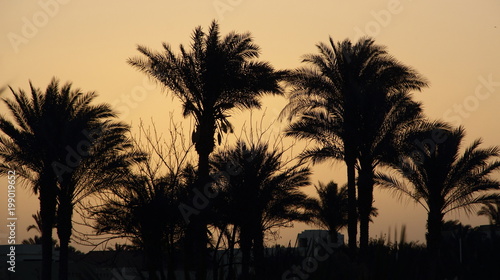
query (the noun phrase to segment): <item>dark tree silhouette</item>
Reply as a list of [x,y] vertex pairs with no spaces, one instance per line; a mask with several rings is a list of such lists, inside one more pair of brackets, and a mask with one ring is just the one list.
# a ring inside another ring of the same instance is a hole
[[[320,182],[315,187],[319,197],[312,200],[313,202],[311,209],[314,216],[315,223],[329,231],[334,242],[338,242],[337,232],[344,228],[348,225],[348,198],[347,187],[346,185],[339,189],[335,182],[331,181],[326,184],[326,185]],[[370,222],[372,222],[371,217],[374,217],[378,216],[378,212],[376,208],[372,208],[370,216]]]
[[477,215],[489,217],[488,218],[491,225],[500,226],[500,200],[496,200],[492,202],[487,202],[482,205],[480,210],[477,213]]
[[228,209],[228,220],[239,229],[240,243],[242,254],[242,279],[249,279],[249,272],[251,260],[251,250],[253,246],[254,265],[257,279],[265,279],[264,248],[264,233],[272,228],[289,225],[293,221],[310,221],[312,215],[307,210],[312,202],[298,189],[309,184],[310,170],[301,164],[297,164],[288,166],[283,160],[283,151],[270,150],[266,144],[246,144],[239,140],[234,148],[220,151],[213,155],[212,166],[217,171],[226,171],[229,164],[233,173],[220,177],[220,197],[225,200],[226,206],[222,209]]
[[348,200],[347,187],[339,188],[335,182],[331,181],[326,184],[326,185],[320,182],[318,185],[315,185],[319,198],[314,200],[315,202],[313,210],[315,214],[315,220],[317,224],[329,231],[333,241],[337,243],[337,232],[344,228],[348,225]]
[[[100,130],[95,128],[102,127],[103,122],[114,116],[109,106],[105,105],[89,105],[95,97],[95,92],[84,93],[79,90],[72,90],[69,83],[60,88],[57,79],[53,79],[44,93],[30,84],[31,95],[26,94],[23,90],[15,91],[11,88],[15,100],[3,99],[14,119],[12,122],[4,117],[0,117],[0,130],[4,133],[0,138],[0,157],[3,161],[1,165],[2,170],[16,169],[17,173],[32,184],[34,192],[39,195],[42,226],[42,280],[51,279],[52,257],[52,230],[55,220],[58,197],[61,193],[60,183],[68,184],[69,180],[63,180],[76,170],[81,161],[86,155],[94,137],[98,137]],[[61,252],[61,269],[67,268],[65,255]],[[63,193],[59,198],[65,197]]]
[[108,233],[118,237],[128,237],[139,249],[144,250],[147,268],[149,273],[149,279],[165,279],[163,263],[165,259],[163,252],[167,252],[169,279],[174,279],[174,250],[183,233],[182,217],[177,209],[178,204],[184,199],[187,181],[185,176],[171,176],[156,178],[135,174],[130,174],[110,190],[110,196],[101,207],[96,208],[92,211],[96,218],[95,228],[98,234]]
[[[32,230],[34,230],[39,233],[37,234],[42,234],[42,226],[40,213],[38,210],[36,213],[31,216],[35,220],[35,224],[32,224],[28,226],[26,230],[29,232]],[[41,237],[42,236],[36,235],[32,238],[26,239],[22,241],[22,244],[31,245],[38,245],[42,244]],[[53,245],[54,243],[57,248],[57,240],[53,239]]]
[[195,169],[187,162],[191,146],[185,144],[181,126],[174,123],[171,117],[170,129],[167,137],[158,134],[155,126],[146,129],[141,122],[139,135],[131,138],[135,147],[147,155],[146,159],[133,166],[133,171],[121,175],[119,179],[113,185],[101,190],[99,197],[103,201],[103,205],[87,207],[94,220],[93,227],[98,235],[105,234],[111,234],[113,238],[125,237],[132,242],[136,248],[144,251],[150,279],[165,279],[163,264],[166,256],[168,268],[168,279],[175,279],[175,254],[180,241],[184,235],[185,227],[182,216],[178,209],[179,203],[185,200],[188,195],[188,186],[194,184],[195,178]]
[[[425,208],[428,214],[427,225],[427,247],[434,261],[439,261],[439,250],[442,238],[443,217],[448,212],[459,209],[464,209],[470,212],[475,205],[498,199],[499,194],[487,192],[493,190],[499,190],[500,182],[489,177],[491,173],[500,168],[500,162],[497,158],[500,154],[499,147],[480,149],[481,140],[476,140],[461,154],[459,149],[465,135],[463,127],[452,129],[438,123],[421,124],[404,136],[404,143],[402,151],[406,158],[404,166],[398,163],[392,165],[402,178],[387,174],[378,173],[377,183],[403,194],[407,195]],[[424,141],[435,138],[440,141]]]
[[[221,38],[218,24],[214,21],[206,34],[201,27],[196,28],[192,36],[192,43],[189,50],[181,45],[179,55],[175,54],[169,45],[163,44],[164,52],[154,52],[140,45],[138,49],[146,58],[132,58],[127,61],[132,65],[156,80],[170,90],[183,103],[183,116],[192,116],[195,120],[195,127],[192,134],[192,138],[198,157],[198,182],[195,187],[201,188],[211,181],[209,174],[209,156],[215,148],[214,136],[221,142],[222,134],[232,131],[232,127],[228,120],[232,109],[260,108],[259,97],[266,93],[281,94],[281,89],[278,82],[283,73],[277,72],[267,63],[254,60],[259,57],[259,47],[253,43],[250,33],[241,34],[232,32]],[[193,259],[198,266],[197,279],[206,279],[207,229],[205,218],[202,212],[196,216],[190,218],[190,228],[194,235],[192,241],[196,250]]]
[[[94,137],[90,140],[78,138],[73,142],[75,151],[87,144],[87,150],[83,151],[79,156],[78,164],[65,172],[59,177],[59,190],[56,222],[57,226],[57,232],[60,242],[60,256],[59,279],[68,279],[68,262],[69,244],[72,234],[72,219],[74,207],[87,197],[115,183],[120,177],[129,172],[129,168],[134,162],[143,160],[144,154],[132,151],[132,144],[126,134],[129,130],[128,126],[111,120],[116,116],[107,105],[101,105],[99,113],[94,116],[95,120],[90,119],[84,120],[79,124],[82,131],[92,131]],[[89,103],[96,95],[92,94],[80,99],[82,103]]]
[[288,80],[293,87],[289,103],[283,111],[290,114],[290,119],[298,115],[288,129],[287,134],[299,138],[309,139],[318,143],[319,147],[308,150],[303,154],[303,158],[312,158],[314,162],[330,159],[344,160],[347,166],[349,206],[349,221],[348,225],[349,247],[353,250],[356,246],[357,225],[355,167],[359,168],[359,181],[358,188],[360,223],[360,246],[365,249],[368,244],[368,230],[373,198],[373,171],[389,142],[390,137],[401,126],[419,116],[419,105],[411,101],[408,90],[419,89],[426,85],[425,81],[413,70],[401,64],[389,55],[383,46],[376,45],[372,39],[364,38],[353,45],[348,39],[336,44],[330,39],[329,45],[322,43],[317,45],[320,54],[307,54],[302,61],[310,64],[309,68],[299,68],[292,73]]

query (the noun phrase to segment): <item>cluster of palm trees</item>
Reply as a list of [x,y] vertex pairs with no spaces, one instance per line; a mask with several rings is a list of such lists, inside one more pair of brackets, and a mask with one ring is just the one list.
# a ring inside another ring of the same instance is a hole
[[14,119],[10,122],[5,116],[0,116],[0,129],[3,133],[0,138],[0,167],[1,171],[14,170],[32,186],[34,193],[39,195],[40,204],[42,257],[42,279],[51,279],[52,271],[53,228],[56,226],[60,244],[60,261],[59,271],[60,279],[67,279],[68,271],[68,248],[72,233],[72,218],[74,207],[80,200],[106,186],[134,161],[139,160],[142,155],[132,152],[129,140],[125,134],[129,127],[115,120],[116,115],[107,104],[91,105],[92,100],[97,96],[94,92],[84,93],[78,89],[72,89],[69,83],[61,87],[55,78],[44,92],[30,84],[30,94],[22,90],[16,91],[11,88],[15,100],[3,99]]
[[[369,224],[376,211],[373,205],[373,188],[377,185],[408,195],[428,210],[427,245],[432,256],[438,259],[444,214],[457,209],[472,210],[474,205],[485,203],[484,214],[498,198],[499,182],[489,176],[500,167],[498,147],[480,148],[481,141],[477,140],[461,153],[464,130],[440,121],[429,121],[423,114],[421,104],[413,100],[411,91],[419,91],[428,84],[423,77],[388,54],[387,49],[364,37],[354,44],[348,40],[317,44],[319,53],[304,56],[305,67],[278,72],[268,63],[257,60],[260,51],[249,33],[231,33],[221,37],[218,24],[213,22],[206,33],[199,27],[194,30],[190,47],[180,46],[180,54],[176,54],[167,43],[159,53],[139,45],[140,57],[128,59],[129,64],[153,78],[183,103],[183,116],[195,119],[191,138],[198,160],[196,167],[182,160],[174,168],[164,161],[167,172],[163,176],[150,161],[151,155],[134,146],[127,133],[129,128],[118,120],[108,104],[90,105],[96,94],[71,89],[70,83],[60,87],[54,79],[44,93],[30,85],[31,95],[11,89],[15,100],[4,99],[14,121],[0,115],[0,169],[14,169],[29,182],[40,199],[43,256],[42,279],[51,278],[52,228],[56,226],[61,249],[60,279],[66,279],[68,271],[67,260],[68,244],[71,238],[73,207],[90,194],[106,194],[105,204],[89,210],[96,219],[95,231],[129,238],[146,253],[150,279],[173,279],[174,254],[182,254],[187,280],[192,269],[196,270],[196,279],[206,279],[210,247],[215,251],[223,244],[233,254],[235,245],[242,251],[241,279],[250,279],[251,263],[259,280],[265,278],[264,249],[264,234],[273,228],[289,224],[293,221],[317,222],[334,233],[347,225],[349,247],[353,257],[357,255],[358,220],[360,228],[359,247],[362,256],[369,243]],[[261,105],[259,98],[266,94],[284,95],[285,85],[289,87],[286,105],[281,115],[289,121],[284,135],[314,142],[314,146],[303,151],[296,162],[283,162],[283,151],[270,147],[265,143],[238,141],[234,146],[216,149],[226,134],[234,131],[229,119],[236,109],[258,109]],[[327,160],[344,161],[347,167],[347,186],[339,189],[335,183],[317,186],[319,199],[308,198],[299,188],[309,184],[310,169],[305,165]],[[178,205],[190,205],[202,192],[211,194],[185,223]],[[169,275],[163,275],[163,257],[166,251]],[[231,262],[228,277],[237,277]],[[212,261],[217,265],[217,256],[214,252]],[[214,269],[214,280],[218,270]]]

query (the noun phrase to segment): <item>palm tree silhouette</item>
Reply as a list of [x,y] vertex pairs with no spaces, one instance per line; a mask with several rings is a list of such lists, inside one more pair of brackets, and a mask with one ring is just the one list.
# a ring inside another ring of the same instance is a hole
[[477,215],[484,216],[488,217],[489,220],[491,225],[500,226],[500,200],[496,200],[492,202],[485,202],[477,213]]
[[[92,131],[95,137],[92,141],[88,141],[88,150],[81,155],[78,165],[61,175],[59,182],[59,188],[57,214],[57,232],[60,242],[60,258],[59,275],[60,279],[67,279],[68,271],[68,252],[72,231],[72,218],[74,207],[85,198],[114,184],[120,177],[129,172],[129,167],[135,162],[142,160],[145,156],[141,153],[132,151],[132,144],[126,134],[129,130],[129,126],[111,120],[115,115],[107,105],[101,105],[96,107],[80,108],[82,112],[86,110],[94,110],[94,117],[88,112],[90,118],[79,124],[82,130]],[[80,102],[89,104],[96,95],[92,94],[81,98]],[[81,138],[76,138],[72,143],[78,145],[83,143]]]
[[[40,212],[38,211],[34,214],[32,214],[32,218],[35,220],[35,224],[32,224],[28,226],[26,230],[29,231],[34,230],[39,233],[37,234],[42,234],[42,226]],[[38,245],[42,243],[40,235],[36,235],[32,238],[26,239],[22,241],[22,244],[31,245]],[[57,248],[57,240],[53,239],[53,245],[54,243]]]
[[[139,45],[138,49],[146,58],[132,58],[128,60],[130,64],[158,81],[180,99],[183,105],[183,116],[192,116],[195,121],[195,127],[192,134],[192,138],[198,157],[198,182],[195,187],[200,188],[211,181],[209,174],[209,156],[215,148],[215,134],[220,143],[223,134],[233,130],[228,118],[232,109],[260,108],[260,103],[258,98],[265,93],[281,94],[281,89],[278,83],[283,73],[274,71],[270,64],[254,60],[259,57],[259,47],[253,43],[250,33],[241,34],[232,32],[221,38],[218,25],[214,20],[206,34],[201,27],[197,27],[192,36],[193,41],[189,50],[181,44],[179,56],[175,54],[169,45],[163,43],[164,53],[150,51],[145,47]],[[197,249],[194,258],[199,267],[197,274],[197,279],[206,279],[207,228],[203,212],[190,219],[190,226],[195,235],[192,242]]]
[[[326,184],[326,185],[320,182],[315,187],[319,197],[313,199],[312,210],[316,224],[330,231],[333,243],[338,241],[337,232],[348,225],[348,201],[347,184],[340,188],[338,186],[335,182],[331,181]],[[371,218],[378,216],[378,210],[372,206],[372,210],[370,214],[370,222],[373,222]]]
[[372,205],[372,174],[382,152],[389,135],[406,119],[401,117],[401,111],[407,113],[406,117],[411,119],[419,113],[418,105],[410,100],[407,91],[414,89],[418,90],[427,83],[413,70],[403,65],[387,54],[386,48],[374,44],[373,39],[363,38],[353,45],[348,39],[335,44],[330,37],[329,45],[322,43],[317,44],[319,54],[308,54],[303,59],[310,67],[299,68],[289,76],[288,81],[293,87],[289,102],[282,112],[290,114],[290,120],[297,116],[288,129],[287,134],[298,138],[314,140],[320,147],[310,149],[303,154],[303,158],[312,158],[314,163],[328,159],[344,160],[347,168],[349,207],[349,220],[348,224],[349,246],[352,250],[356,247],[357,224],[355,168],[357,164],[360,174],[360,183],[358,187],[361,233],[360,244],[363,249],[368,243],[368,227]]
[[[392,189],[408,196],[424,207],[428,214],[427,225],[427,246],[434,262],[438,261],[442,235],[443,218],[446,213],[462,208],[470,212],[473,206],[485,202],[491,201],[499,198],[499,194],[487,192],[499,189],[500,182],[489,177],[490,174],[500,168],[500,161],[495,159],[500,155],[499,147],[480,149],[481,140],[476,140],[460,155],[460,147],[465,135],[463,127],[452,129],[442,124],[434,123],[420,125],[404,136],[404,143],[402,151],[407,160],[404,166],[398,163],[392,165],[402,178],[386,174],[378,173],[376,182],[382,186]],[[423,139],[437,139],[434,135],[439,135],[439,141],[423,141]]]
[[316,223],[329,230],[333,242],[337,242],[338,240],[337,232],[348,225],[348,200],[347,187],[338,188],[336,182],[330,181],[326,185],[320,182],[318,185],[315,185],[316,190],[320,198],[315,199],[314,210]]
[[234,148],[220,151],[213,155],[212,165],[215,170],[226,170],[228,165],[234,166],[233,173],[228,177],[222,177],[219,183],[221,190],[220,198],[224,200],[228,214],[228,219],[239,229],[240,243],[242,254],[242,279],[248,279],[251,260],[251,250],[253,245],[254,265],[257,279],[265,279],[264,250],[264,233],[275,227],[285,226],[296,220],[303,221],[310,221],[312,215],[307,210],[312,202],[298,189],[309,184],[310,170],[301,164],[286,166],[283,162],[283,151],[269,150],[268,145],[260,143],[256,144],[246,144],[239,140]]
[[176,175],[172,174],[156,178],[157,174],[152,173],[149,175],[132,173],[125,176],[110,190],[110,194],[103,205],[92,210],[92,215],[96,217],[94,228],[98,234],[107,233],[122,237],[131,238],[134,245],[145,252],[146,264],[149,274],[149,279],[166,279],[164,272],[164,252],[168,252],[169,274],[168,279],[172,279],[175,268],[173,264],[175,244],[179,241],[183,231],[182,217],[178,210],[177,206],[186,195],[186,184],[192,183],[189,174],[192,167],[186,167],[182,174]]
[[11,88],[15,100],[3,99],[14,118],[13,122],[0,115],[0,129],[5,135],[0,138],[0,157],[3,161],[0,168],[5,170],[9,168],[16,169],[18,174],[32,184],[34,193],[39,194],[42,228],[42,280],[51,279],[52,256],[52,229],[55,222],[57,200],[60,193],[60,184],[71,173],[86,154],[85,145],[89,139],[95,136],[93,129],[96,125],[113,116],[109,106],[105,105],[92,106],[88,103],[95,97],[95,93],[83,93],[79,90],[72,90],[69,82],[60,88],[57,80],[53,79],[43,94],[30,83],[31,95],[26,94],[23,90],[15,91]]

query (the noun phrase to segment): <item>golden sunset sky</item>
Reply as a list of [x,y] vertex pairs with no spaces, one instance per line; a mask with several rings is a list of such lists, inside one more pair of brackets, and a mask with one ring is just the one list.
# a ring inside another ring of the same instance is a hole
[[[62,82],[71,81],[75,87],[100,93],[97,102],[110,102],[120,114],[121,118],[135,129],[141,119],[148,123],[152,118],[160,129],[166,129],[169,113],[180,114],[179,103],[149,81],[146,76],[127,64],[127,58],[140,55],[135,47],[139,44],[154,50],[162,50],[161,42],[170,43],[176,51],[179,44],[189,45],[192,32],[197,25],[207,29],[212,20],[218,20],[223,35],[231,31],[250,32],[261,49],[261,59],[268,61],[277,69],[288,69],[301,66],[301,55],[316,52],[315,43],[327,41],[330,35],[336,42],[348,38],[355,41],[364,36],[372,36],[378,44],[387,46],[389,53],[405,64],[414,68],[429,80],[431,86],[415,94],[415,98],[423,103],[425,112],[430,119],[440,119],[467,128],[466,146],[480,136],[484,141],[484,147],[500,144],[498,119],[500,104],[500,1],[421,1],[415,0],[339,1],[296,1],[231,0],[109,1],[42,0],[35,1],[0,0],[0,86],[9,85],[16,89],[29,89],[29,79],[37,87],[44,89],[55,75]],[[402,224],[407,225],[407,240],[424,242],[426,214],[422,207],[406,200],[397,200],[387,191],[375,190],[375,205],[379,210],[379,215],[371,226],[370,236],[375,237],[397,227],[399,231]],[[19,183],[17,190],[18,226],[17,241],[33,236],[34,232],[26,233],[26,227],[34,222],[31,216],[39,207],[38,198]],[[313,182],[334,180],[341,185],[346,182],[344,163],[331,163],[314,167]],[[265,121],[271,124],[287,101],[282,97],[264,98],[263,106],[266,110]],[[489,223],[486,218],[457,212],[444,219],[459,219],[464,223],[475,226]],[[0,221],[6,222],[7,177],[0,177]],[[296,234],[308,226],[296,224],[294,228],[281,230],[280,244],[294,243]],[[249,112],[234,111],[233,119],[237,132],[248,120]],[[5,226],[0,226],[0,244],[6,244]],[[286,123],[274,123],[273,133],[277,134]],[[191,124],[190,120],[176,117],[186,128]],[[255,111],[253,120],[259,119],[262,111]],[[6,114],[6,108],[0,104],[0,114]],[[11,92],[5,91],[1,96],[9,98]],[[313,187],[308,187],[305,191],[313,195]]]

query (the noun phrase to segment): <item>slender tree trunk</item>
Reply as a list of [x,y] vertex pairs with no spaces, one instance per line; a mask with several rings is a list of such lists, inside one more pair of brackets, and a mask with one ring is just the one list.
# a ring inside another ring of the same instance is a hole
[[68,280],[69,251],[69,244],[71,236],[72,230],[72,217],[73,207],[71,203],[67,197],[60,197],[59,202],[59,206],[57,210],[57,232],[59,240],[60,245],[59,268],[59,280]]
[[443,215],[440,210],[440,206],[436,207],[430,207],[430,210],[428,214],[427,226],[428,230],[427,237],[427,248],[429,255],[431,279],[439,279],[439,275],[440,249],[442,237],[442,233]]
[[265,279],[266,274],[264,260],[264,234],[261,229],[256,233],[254,241],[254,261],[255,265],[256,279]]
[[371,161],[364,162],[360,161],[361,168],[359,172],[358,185],[358,204],[360,224],[360,248],[362,252],[367,249],[369,241],[369,231],[370,215],[372,210],[373,202],[373,198],[374,174],[372,165]]
[[[191,263],[190,256],[192,255],[191,250],[192,250],[191,246],[188,241],[188,237],[186,236],[184,236],[184,238],[182,242],[183,243],[182,250],[183,258],[184,278],[186,280],[191,280],[190,269],[190,261]],[[186,235],[188,234],[187,232]]]
[[[207,246],[208,242],[207,231],[207,215],[208,209],[199,209],[200,213],[192,218],[190,222],[190,226],[193,235],[190,241],[193,248],[192,253],[193,253],[192,257],[196,266],[196,280],[205,280],[207,273],[207,261],[208,251]],[[195,187],[197,187],[199,192],[203,193],[204,186],[208,183],[208,168],[202,167],[203,166],[208,166],[208,154],[204,155],[200,155],[199,166],[199,177],[198,182]]]
[[348,246],[352,254],[354,254],[356,250],[357,246],[356,242],[357,236],[357,221],[358,217],[357,212],[356,193],[355,170],[355,158],[348,155],[346,155],[347,174],[348,188]]
[[[202,120],[202,124],[198,126],[199,139],[196,139],[195,148],[198,154],[198,177],[195,186],[200,193],[204,193],[207,187],[212,181],[209,175],[209,157],[214,148],[215,120],[208,110],[205,114],[206,118]],[[205,280],[207,275],[207,261],[208,251],[207,247],[208,241],[207,232],[208,214],[210,205],[210,201],[205,209],[197,209],[201,212],[192,218],[190,223],[194,232],[195,237],[192,241],[196,252],[193,259],[197,265],[196,274],[196,280]],[[212,191],[210,188],[208,191]]]
[[175,250],[173,236],[173,231],[171,228],[169,231],[169,235],[167,245],[166,252],[167,250],[167,279],[171,280],[175,280],[176,279],[175,272],[175,260],[174,258],[175,254]]
[[41,174],[40,183],[40,194],[39,198],[40,202],[40,213],[42,225],[42,257],[41,280],[52,280],[52,255],[53,245],[52,232],[55,219],[57,193],[56,180],[51,180],[42,175]]
[[441,242],[442,236],[441,238],[442,224],[442,215],[439,211],[435,211],[431,210],[428,215],[427,227],[428,227],[427,243],[427,247],[430,253],[434,254],[438,253]]
[[236,241],[235,242],[237,230],[237,226],[234,225],[230,239],[228,243],[229,250],[228,271],[228,280],[234,280],[235,278],[234,265],[234,248]]
[[143,241],[144,245],[144,250],[145,258],[150,280],[159,280],[162,274],[163,267],[162,265],[163,261],[162,254],[162,249],[160,244],[158,244],[158,240],[153,240],[158,237],[153,237],[153,234],[148,234],[146,238],[145,237]]
[[218,250],[223,237],[225,232],[227,228],[227,225],[223,225],[225,226],[220,230],[220,234],[218,238],[215,246],[213,251],[213,255],[212,259],[213,263],[213,267],[212,276],[214,280],[218,279],[219,271],[219,261],[217,257]]
[[251,257],[252,237],[250,233],[251,229],[247,227],[241,227],[240,236],[240,249],[242,253],[242,265],[241,280],[248,280],[249,278],[249,273]]

